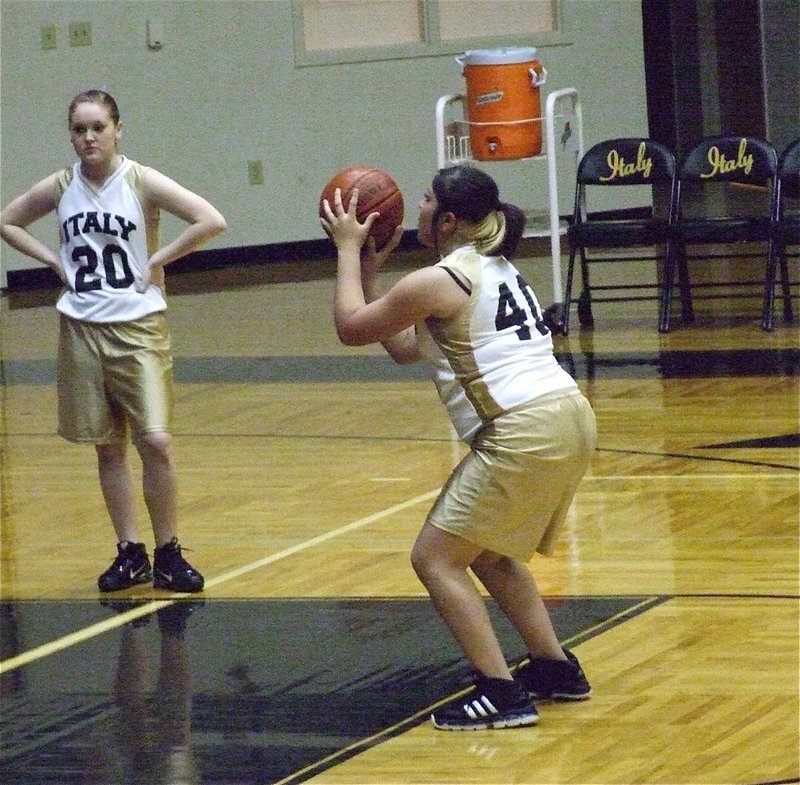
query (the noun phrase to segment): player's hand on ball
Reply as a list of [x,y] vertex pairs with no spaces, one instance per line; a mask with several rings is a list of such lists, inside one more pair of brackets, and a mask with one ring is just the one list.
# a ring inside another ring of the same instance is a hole
[[375,238],[376,249],[381,250],[390,241],[396,228],[402,223],[404,212],[404,202],[402,194],[395,180],[385,171],[373,166],[356,165],[342,170],[333,176],[323,188],[319,205],[319,214],[322,219],[327,219],[325,202],[330,206],[331,211],[335,211],[335,195],[338,188],[343,208],[349,208],[351,195],[357,189],[359,193],[356,212],[356,219],[367,226],[366,219],[373,213],[379,214],[369,226],[369,234]]
[[367,239],[363,249],[361,264],[363,273],[367,275],[373,274],[382,268],[389,256],[401,241],[404,231],[403,226],[398,226],[389,240],[380,250],[376,250],[376,242],[374,237],[370,235]]
[[330,205],[328,199],[324,200],[323,207],[324,217],[320,218],[323,227],[340,250],[349,247],[359,250],[364,244],[372,225],[380,213],[372,213],[366,217],[363,223],[359,223],[357,216],[358,190],[354,188],[346,211],[343,206],[341,191],[338,187],[334,194],[334,204]]

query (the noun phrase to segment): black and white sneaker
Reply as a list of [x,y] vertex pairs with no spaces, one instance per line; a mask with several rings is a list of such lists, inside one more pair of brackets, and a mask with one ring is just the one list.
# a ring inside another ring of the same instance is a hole
[[177,538],[173,538],[169,543],[155,549],[153,567],[154,577],[153,582],[154,588],[167,589],[178,592],[200,592],[204,586],[204,577],[190,565],[183,557],[181,553],[181,547],[178,543]]
[[559,701],[577,701],[589,699],[591,692],[591,687],[576,656],[569,650],[564,649],[567,661],[544,658],[531,658],[529,662],[521,666],[514,675],[533,699],[547,699]]
[[103,592],[108,592],[126,589],[138,584],[149,583],[152,579],[151,565],[144,544],[123,541],[117,544],[118,554],[108,569],[98,577],[98,589]]
[[437,729],[448,730],[473,730],[509,728],[537,724],[539,717],[536,708],[523,688],[515,681],[486,677],[480,674],[475,680],[475,690],[467,696],[467,700],[435,712],[431,717],[432,723]]

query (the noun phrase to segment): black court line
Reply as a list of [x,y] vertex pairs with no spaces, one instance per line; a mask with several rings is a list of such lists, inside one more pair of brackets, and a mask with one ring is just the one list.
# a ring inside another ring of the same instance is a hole
[[793,783],[800,783],[800,777],[796,778],[773,781],[760,781],[748,784],[751,785],[790,785]]
[[800,373],[800,348],[774,349],[703,350],[693,351],[677,350],[637,353],[596,353],[592,352],[557,354],[560,362],[577,379],[615,378],[651,378],[674,379],[736,377],[796,376]]
[[732,448],[736,449],[761,448],[784,448],[795,449],[800,448],[800,433],[794,433],[768,437],[734,441],[730,442],[703,446],[701,449],[728,449]]
[[[595,451],[600,452],[668,458],[678,458],[702,462],[748,465],[767,468],[785,469],[795,472],[800,472],[800,465],[748,460],[736,458],[726,458],[704,455],[695,455],[688,453],[677,453],[616,448],[606,448],[598,447]],[[708,449],[701,446],[696,449]],[[776,445],[768,445],[772,448]]]
[[[259,433],[203,433],[183,431],[176,429],[173,433],[176,438],[195,438],[251,440],[256,439],[287,440],[328,440],[396,443],[449,443],[453,440],[439,437],[405,437],[358,435],[297,434]],[[777,469],[785,469],[792,472],[800,472],[800,464],[779,463],[738,458],[726,458],[688,453],[648,451],[632,449],[596,447],[596,452],[636,455],[661,458],[677,458],[699,462],[719,463]],[[731,443],[726,445],[698,446],[698,450],[723,448],[752,449],[794,449],[794,443],[786,444],[785,437],[764,437],[764,438]],[[50,437],[57,438],[56,434],[49,432],[35,432],[18,431],[6,433],[7,436],[24,437]]]
[[760,781],[748,784],[751,785],[790,785],[793,783],[800,783],[800,777],[796,778],[773,781]]
[[[556,353],[561,365],[578,380],[611,379],[689,379],[694,378],[799,376],[800,372],[800,349],[778,349],[691,351],[665,351],[638,353]],[[387,355],[343,355],[339,356],[280,356],[248,357],[215,356],[188,358],[175,357],[174,373],[176,381],[183,383],[310,383],[390,382],[428,380],[424,364],[398,366]],[[0,383],[4,385],[34,385],[55,383],[55,360],[0,360]]]
[[[182,749],[189,748],[203,784],[297,783],[427,719],[429,707],[462,690],[471,676],[462,655],[427,599],[334,599],[183,601],[2,675],[4,713],[0,716],[0,781],[35,785],[107,785],[120,781],[109,776],[114,765],[158,783],[158,766],[170,759],[169,739]],[[116,610],[98,601],[27,601],[0,603],[5,658],[115,615]],[[559,638],[569,645],[584,641],[669,599],[656,596],[546,598]],[[527,654],[506,619],[490,601],[489,609],[510,662],[520,662]],[[169,678],[159,681],[159,668],[170,662]]]

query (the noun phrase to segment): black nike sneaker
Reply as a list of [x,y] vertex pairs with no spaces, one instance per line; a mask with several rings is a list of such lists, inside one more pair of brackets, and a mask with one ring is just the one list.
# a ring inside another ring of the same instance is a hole
[[108,592],[126,589],[138,584],[149,583],[152,579],[151,565],[144,544],[124,541],[117,544],[118,555],[107,570],[98,577],[98,589],[103,592]]
[[169,543],[155,549],[153,566],[154,572],[153,588],[166,589],[178,592],[197,592],[202,591],[204,584],[204,577],[197,571],[183,558],[177,538],[173,537]]

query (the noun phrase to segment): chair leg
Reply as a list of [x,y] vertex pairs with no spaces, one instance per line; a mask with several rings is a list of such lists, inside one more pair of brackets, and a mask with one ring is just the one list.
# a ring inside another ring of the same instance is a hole
[[577,311],[580,324],[586,327],[593,327],[594,323],[591,305],[591,297],[589,289],[584,289],[579,297]]
[[593,327],[594,323],[593,319],[591,303],[591,291],[588,262],[585,248],[581,247],[579,250],[580,256],[581,270],[582,290],[578,300],[578,311],[579,321],[582,326]]
[[774,309],[775,279],[775,275],[778,263],[778,257],[779,251],[775,242],[770,241],[767,253],[767,262],[765,274],[762,319],[761,328],[766,331],[772,331],[773,327]]
[[567,275],[563,306],[560,322],[562,335],[567,335],[569,331],[570,311],[572,300],[572,290],[576,251],[575,247],[570,247]]
[[682,321],[687,325],[694,323],[694,316],[690,281],[685,250],[682,246],[678,248],[677,261],[677,269],[679,285],[681,297],[681,311]]
[[788,263],[785,245],[780,250],[779,258],[780,262],[782,295],[783,299],[783,313],[785,322],[789,323],[793,322],[793,311],[791,301],[791,294],[789,276]]
[[659,332],[666,333],[670,331],[671,323],[672,293],[675,263],[674,258],[674,249],[668,248],[666,253],[664,269],[664,278],[661,289],[659,324]]

